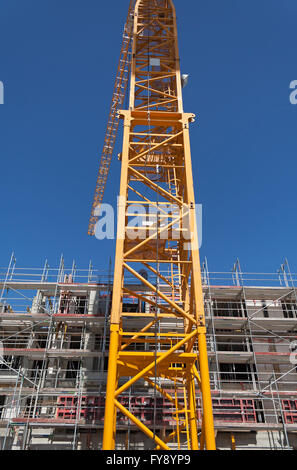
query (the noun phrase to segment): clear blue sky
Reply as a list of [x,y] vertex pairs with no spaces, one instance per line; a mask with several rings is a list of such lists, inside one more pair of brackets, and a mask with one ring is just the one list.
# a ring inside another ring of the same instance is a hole
[[[175,0],[178,16],[182,71],[190,74],[190,82],[184,93],[185,110],[200,116],[191,129],[192,152],[197,203],[202,203],[204,211],[202,257],[207,256],[211,270],[229,270],[236,257],[240,258],[242,266],[247,271],[275,271],[286,255],[295,273],[297,269],[297,193],[297,107],[289,103],[289,83],[297,78],[296,38],[297,34],[297,0]],[[105,268],[114,250],[114,241],[101,242],[87,236],[88,219],[119,53],[122,30],[129,0],[0,0],[0,79],[5,85],[5,105],[0,105],[1,205],[1,227],[0,266],[7,264],[11,250],[15,250],[19,265],[36,267],[42,265],[47,256],[52,266],[58,264],[60,253],[64,253],[68,265],[75,258],[79,266],[86,267],[90,258],[98,268]],[[104,201],[114,203],[119,183],[119,162],[114,158]],[[118,139],[116,155],[122,143]]]

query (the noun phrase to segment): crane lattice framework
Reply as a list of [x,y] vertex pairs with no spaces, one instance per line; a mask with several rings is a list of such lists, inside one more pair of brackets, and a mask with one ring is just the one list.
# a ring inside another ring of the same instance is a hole
[[[137,0],[134,6],[132,37],[132,49],[129,110],[119,111],[124,124],[118,221],[113,293],[110,326],[110,342],[103,443],[103,450],[114,450],[116,442],[117,412],[124,415],[150,438],[158,449],[169,449],[184,442],[189,449],[215,449],[215,443],[206,338],[206,330],[202,290],[189,136],[189,123],[195,119],[193,114],[183,112],[182,91],[175,10],[171,0]],[[159,434],[156,399],[154,421],[150,427],[142,423],[125,404],[121,397],[126,395],[132,387],[141,387],[145,381],[157,396],[163,395],[172,405],[172,420],[175,424],[168,433]],[[123,304],[127,298],[150,305],[150,309],[136,313],[124,311]],[[197,420],[197,396],[202,398],[202,420]],[[135,204],[142,209],[136,213],[142,222],[135,225],[135,214],[130,208]]]

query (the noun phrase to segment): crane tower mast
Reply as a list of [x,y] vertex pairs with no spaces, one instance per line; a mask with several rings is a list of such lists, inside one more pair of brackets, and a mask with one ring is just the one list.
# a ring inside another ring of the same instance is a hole
[[[121,415],[146,434],[157,449],[186,448],[194,450],[215,449],[215,441],[206,339],[206,330],[201,278],[189,134],[189,124],[194,121],[194,115],[183,111],[182,90],[175,9],[171,0],[136,0],[134,6],[131,28],[132,46],[129,109],[118,111],[124,125],[118,215],[118,227],[110,326],[110,340],[103,445],[104,450],[114,450],[117,440],[117,423]],[[145,425],[129,408],[129,391],[140,389],[145,385],[151,389],[154,409],[151,426]],[[170,425],[162,432],[158,418],[158,397],[163,397],[169,403]],[[138,306],[136,312],[126,307],[130,304]],[[202,410],[201,417],[196,408],[199,404]]]

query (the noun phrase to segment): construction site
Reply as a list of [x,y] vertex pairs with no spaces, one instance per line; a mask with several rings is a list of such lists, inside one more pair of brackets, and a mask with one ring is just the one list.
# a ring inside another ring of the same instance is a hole
[[[13,254],[8,268],[1,268],[1,339],[4,349],[4,359],[0,367],[0,403],[1,449],[77,449],[96,450],[102,447],[109,338],[109,323],[112,292],[112,273],[98,271],[91,265],[85,270],[79,269],[74,264],[67,270],[62,257],[58,269],[51,269],[46,262],[42,269],[18,268]],[[287,263],[273,274],[242,273],[238,260],[229,273],[209,273],[206,260],[202,267],[203,290],[207,329],[207,340],[216,442],[218,449],[297,449],[297,416],[296,367],[290,361],[290,345],[296,338],[297,319],[296,274],[291,274]],[[143,380],[132,387],[120,397],[120,402],[141,421],[161,436],[176,429],[187,416],[176,413],[174,404],[160,393],[156,394],[150,382]],[[152,443],[127,417],[118,415],[117,450],[152,449]],[[127,323],[132,323],[134,331],[141,330],[153,313],[151,303],[137,302],[131,294],[123,298],[123,309]],[[159,334],[175,329],[176,335],[182,337],[183,321],[163,317]],[[188,448],[189,428],[188,423],[172,441],[175,450]],[[148,289],[131,277],[126,283],[134,294],[148,295]],[[196,391],[198,434],[201,430],[201,397],[198,387]],[[158,379],[158,385],[168,391],[172,388],[166,379]],[[165,294],[168,290],[168,284],[162,283],[159,288]],[[139,347],[135,342],[128,350],[135,351]],[[147,351],[153,348],[153,344],[147,344]]]
[[[0,268],[0,325],[1,329],[0,394],[0,449],[5,450],[246,450],[297,450],[297,274],[291,271],[287,258],[271,273],[248,273],[242,270],[239,260],[231,260],[229,272],[216,272],[209,270],[207,259],[200,261],[195,198],[190,145],[190,130],[196,116],[183,110],[182,89],[187,85],[188,75],[181,73],[175,8],[171,0],[130,0],[119,61],[88,231],[90,236],[96,236],[100,212],[119,125],[123,128],[122,151],[119,155],[121,170],[115,255],[106,270],[92,264],[81,269],[75,261],[69,266],[61,255],[59,265],[52,267],[47,260],[41,268],[20,267],[13,252],[7,266]],[[129,103],[123,106],[126,95]],[[135,222],[135,204],[138,208]]]

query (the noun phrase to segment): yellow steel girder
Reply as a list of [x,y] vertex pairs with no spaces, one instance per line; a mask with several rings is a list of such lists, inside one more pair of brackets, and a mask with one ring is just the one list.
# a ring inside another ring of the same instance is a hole
[[[121,155],[121,175],[113,292],[110,324],[110,341],[103,442],[103,450],[113,449],[116,444],[117,410],[156,443],[156,448],[170,449],[169,444],[175,440],[179,448],[197,449],[215,449],[215,441],[206,340],[206,332],[202,290],[189,135],[189,124],[194,121],[194,114],[183,112],[182,91],[175,10],[171,0],[136,0],[134,14],[129,110],[119,112],[124,122],[123,148]],[[169,401],[172,418],[169,425],[169,434],[159,435],[164,425],[154,417],[154,424],[142,422],[133,411],[126,408],[121,399],[131,388],[135,389],[143,380],[154,389],[154,397],[158,394]],[[140,224],[133,223],[133,204],[141,205]],[[127,301],[138,307],[136,312],[127,311]],[[198,400],[202,401],[201,420],[197,408]],[[198,441],[198,427],[202,427],[200,447]],[[140,271],[145,267],[150,277]],[[147,307],[143,311],[143,301]],[[138,290],[137,285],[144,287]]]

